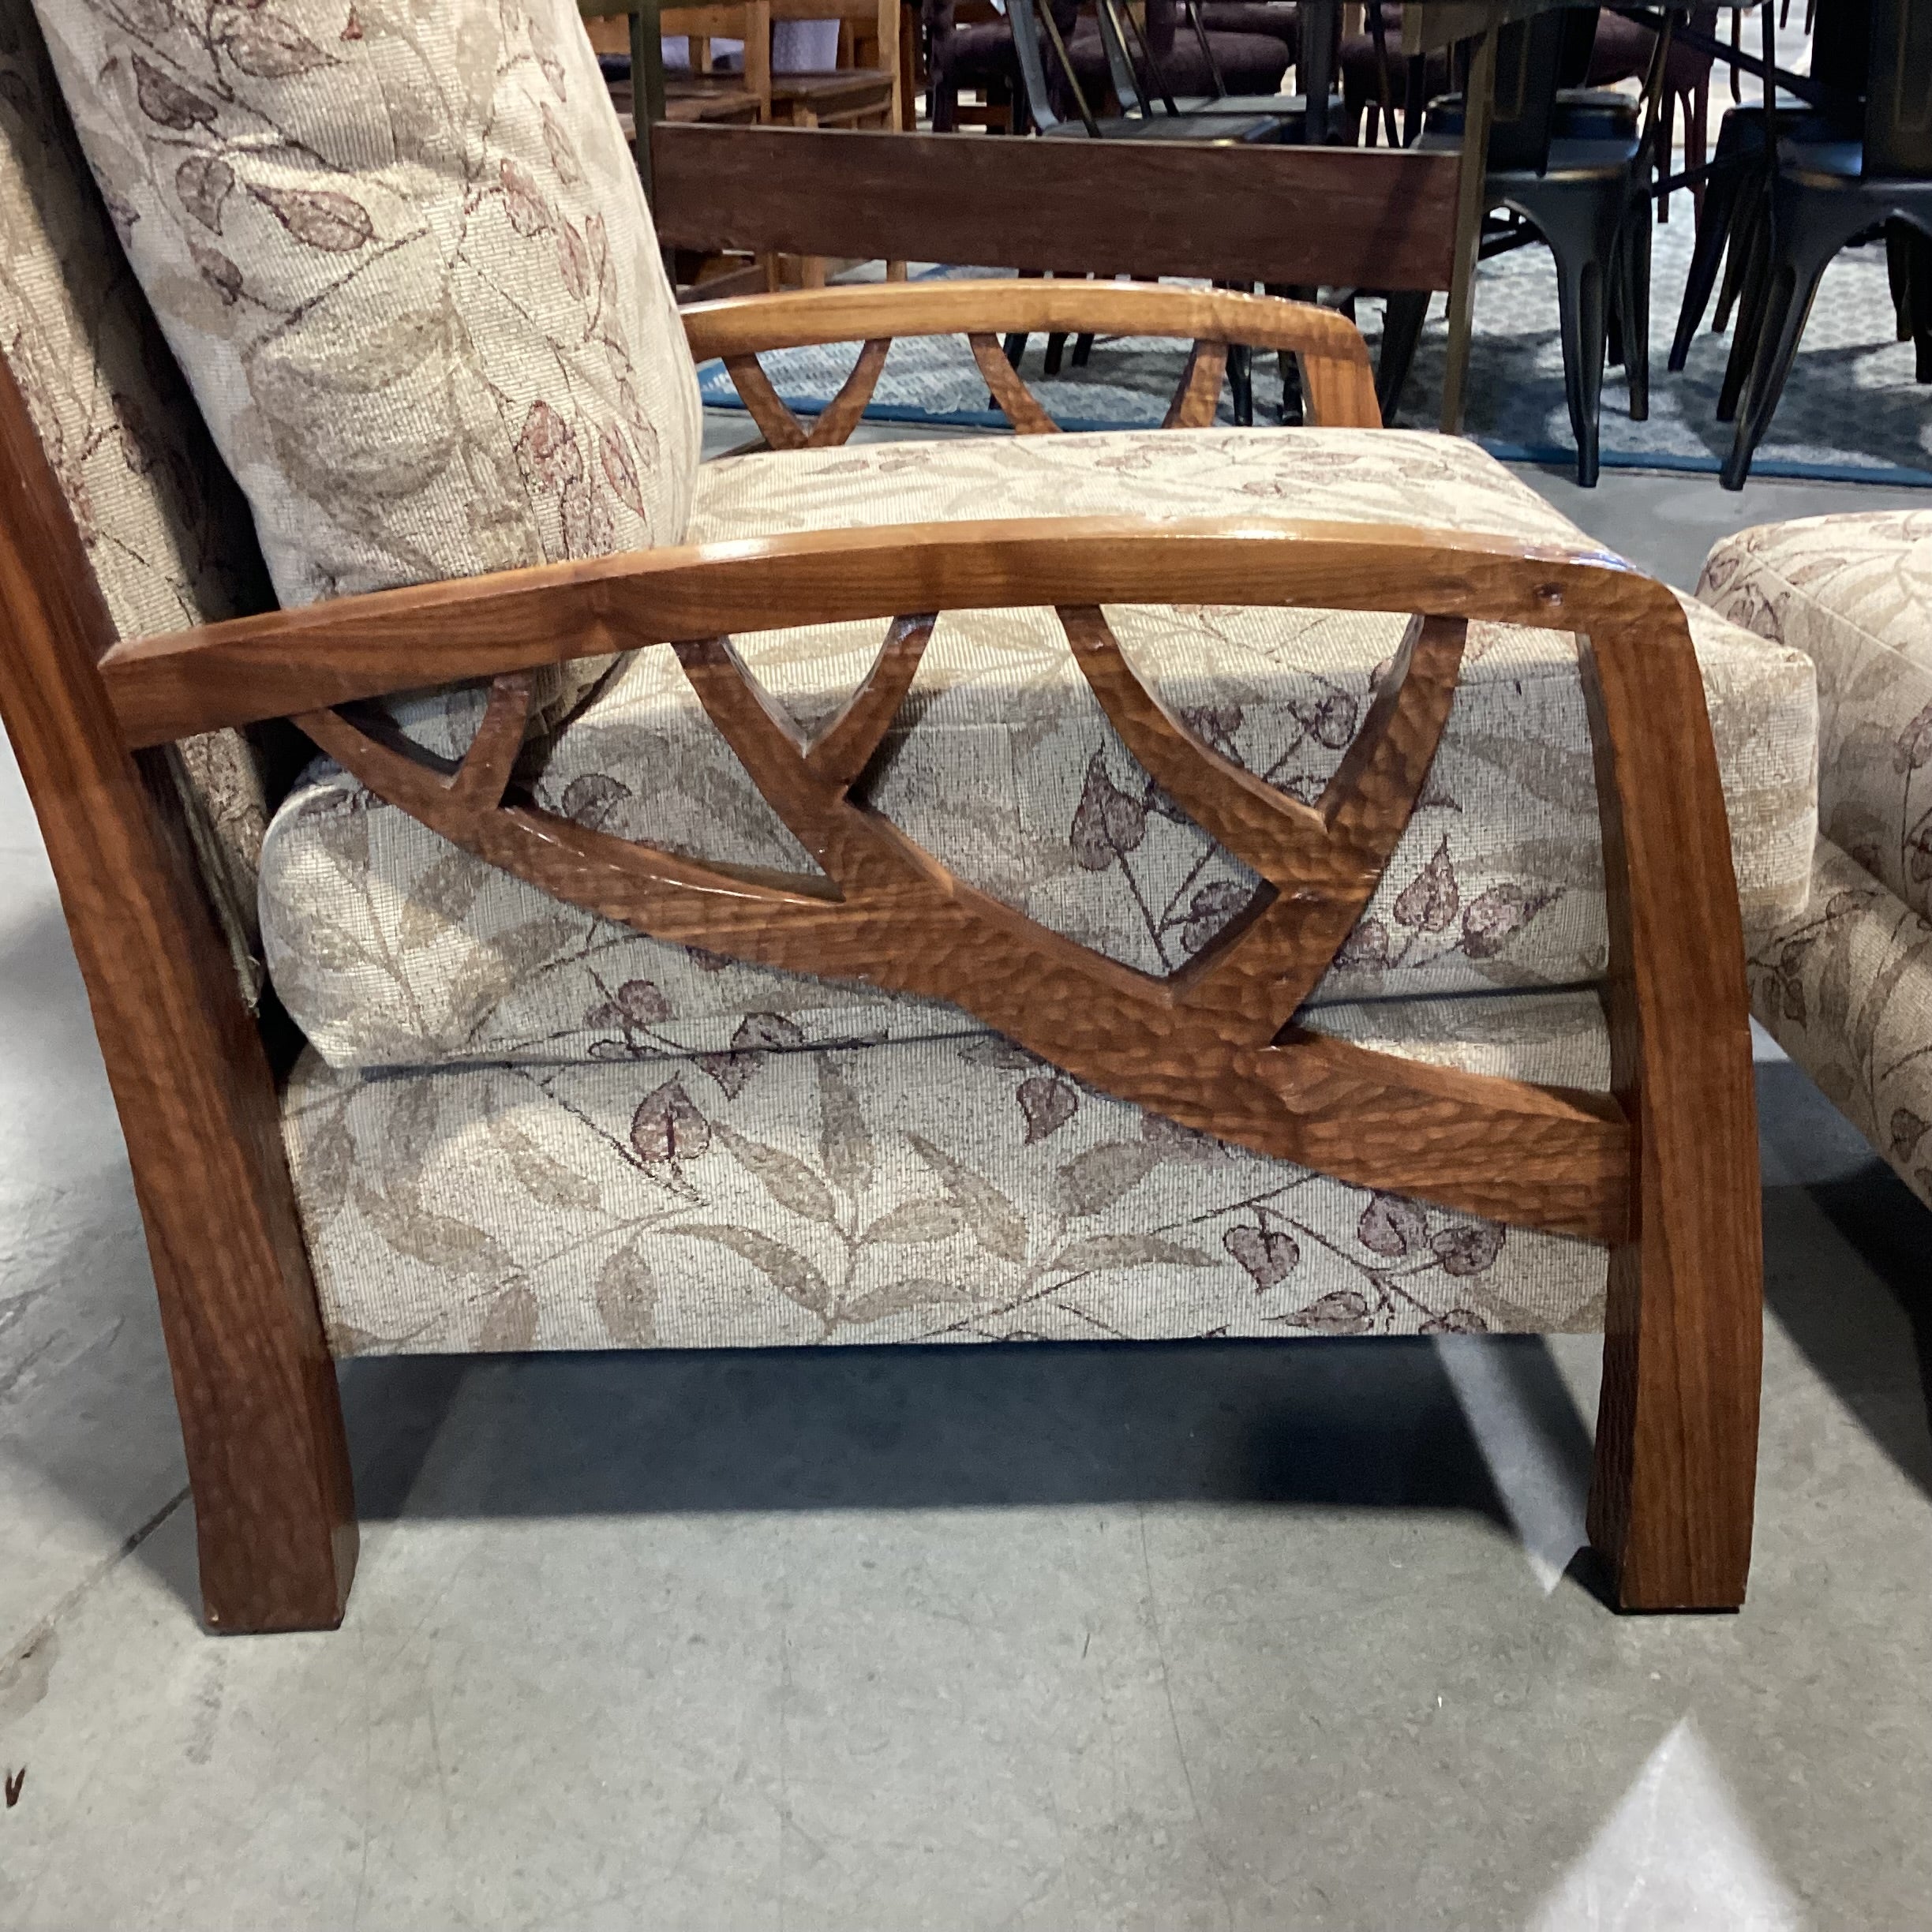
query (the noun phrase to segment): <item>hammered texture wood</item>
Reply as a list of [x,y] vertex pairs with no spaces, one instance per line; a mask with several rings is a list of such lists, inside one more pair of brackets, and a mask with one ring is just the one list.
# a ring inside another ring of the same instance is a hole
[[1005,356],[999,339],[991,333],[973,331],[967,338],[975,362],[985,378],[992,396],[1015,430],[1020,435],[1060,432],[1060,426],[1036,398]]
[[[1460,619],[1415,620],[1361,736],[1316,808],[1289,800],[1212,752],[1165,712],[1134,677],[1098,610],[1062,612],[1090,683],[1148,768],[1204,826],[1269,880],[1260,903],[1180,973],[1162,979],[1132,971],[1045,929],[963,882],[849,793],[908,687],[930,620],[897,620],[865,685],[814,745],[760,686],[724,635],[680,643],[680,661],[713,724],[822,873],[787,879],[704,865],[591,832],[527,808],[496,811],[475,792],[328,714],[298,721],[369,788],[468,849],[550,893],[658,937],[773,965],[949,1000],[1076,1076],[1192,1126],[1360,1184],[1421,1196],[1499,1220],[1616,1242],[1628,1223],[1629,1141],[1622,1110],[1608,1098],[1419,1065],[1304,1032],[1277,1037],[1359,915],[1425,778],[1455,686],[1465,627]],[[479,740],[489,734],[504,687],[500,684]]]

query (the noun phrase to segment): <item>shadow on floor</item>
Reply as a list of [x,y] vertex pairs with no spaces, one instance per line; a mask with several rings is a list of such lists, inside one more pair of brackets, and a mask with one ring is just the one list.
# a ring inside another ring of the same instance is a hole
[[1902,1472],[1932,1496],[1932,1215],[1792,1062],[1759,1065],[1759,1106],[1765,1166],[1765,1217],[1767,1304],[1810,1365]]
[[[1144,1500],[1470,1511],[1504,1525],[1508,1519],[1462,1406],[1428,1340],[918,1347],[501,1358],[394,1358],[345,1364],[343,1380],[365,1518],[995,1507]],[[1537,1337],[1488,1341],[1503,1357],[1511,1401],[1562,1466],[1586,1482],[1590,1438],[1547,1349]]]

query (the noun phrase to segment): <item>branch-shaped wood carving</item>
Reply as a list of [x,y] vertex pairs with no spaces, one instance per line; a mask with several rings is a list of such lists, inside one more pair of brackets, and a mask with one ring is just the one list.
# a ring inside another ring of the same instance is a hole
[[995,402],[1019,435],[1060,432],[1060,427],[1020,377],[1006,357],[998,338],[991,334],[975,331],[968,335],[969,347]]
[[870,402],[890,346],[890,338],[865,340],[852,371],[808,432],[777,392],[754,352],[729,354],[724,358],[726,369],[740,399],[773,451],[840,446],[848,440]]
[[1097,610],[1062,613],[1083,670],[1123,736],[1178,802],[1267,882],[1248,913],[1189,967],[1165,979],[1136,972],[1046,929],[959,879],[850,792],[889,727],[934,627],[930,615],[897,619],[864,683],[832,721],[809,741],[721,636],[676,647],[691,683],[715,726],[822,874],[792,875],[702,863],[502,800],[514,750],[509,731],[528,697],[518,679],[500,679],[470,756],[451,777],[325,710],[297,721],[373,792],[475,854],[552,894],[652,935],[758,962],[953,1002],[1070,1073],[1193,1127],[1363,1185],[1417,1195],[1498,1219],[1614,1241],[1623,1237],[1629,1214],[1630,1133],[1613,1099],[1422,1065],[1285,1024],[1353,924],[1406,822],[1446,717],[1462,645],[1460,620],[1417,620],[1361,732],[1317,807],[1301,807],[1221,758],[1173,720],[1134,675]]

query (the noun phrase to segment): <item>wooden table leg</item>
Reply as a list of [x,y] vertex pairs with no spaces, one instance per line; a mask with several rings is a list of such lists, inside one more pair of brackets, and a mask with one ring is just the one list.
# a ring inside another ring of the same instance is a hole
[[1467,372],[1472,339],[1473,289],[1486,199],[1486,154],[1495,95],[1497,29],[1493,21],[1477,36],[1466,94],[1465,125],[1458,195],[1457,222],[1448,313],[1448,338],[1440,426],[1445,433],[1459,434],[1462,429]]
[[1305,101],[1305,142],[1310,145],[1324,145],[1329,138],[1328,103],[1332,81],[1332,62],[1339,0],[1302,0],[1299,13],[1301,37],[1297,78]]

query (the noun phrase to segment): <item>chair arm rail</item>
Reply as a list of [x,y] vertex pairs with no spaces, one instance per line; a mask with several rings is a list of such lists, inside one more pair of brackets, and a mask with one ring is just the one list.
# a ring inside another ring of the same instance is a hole
[[1212,603],[1432,613],[1584,631],[1596,625],[1683,624],[1671,593],[1609,553],[1527,544],[1507,535],[1306,520],[1120,517],[975,521],[796,534],[561,563],[358,595],[113,646],[98,665],[127,743],[135,748],[395,692],[719,634],[889,616],[908,612],[1058,605]]
[[691,354],[700,362],[718,357],[732,365],[764,351],[852,341],[883,342],[896,337],[945,335],[1102,334],[1174,338],[1295,353],[1301,358],[1309,421],[1321,426],[1374,426],[1381,422],[1370,358],[1359,331],[1345,316],[1312,304],[1240,292],[1140,283],[1030,277],[856,285],[692,304],[681,311]]

